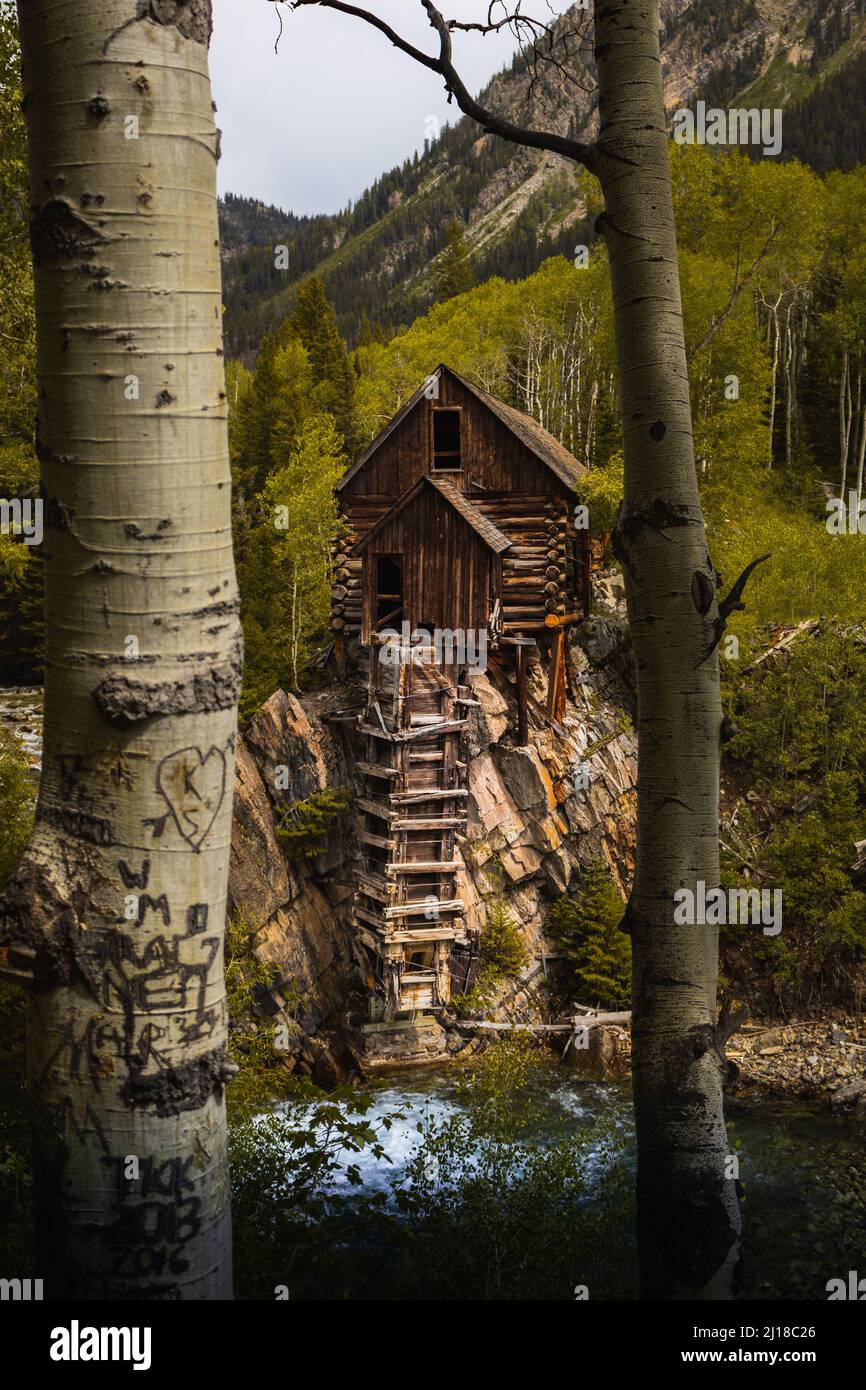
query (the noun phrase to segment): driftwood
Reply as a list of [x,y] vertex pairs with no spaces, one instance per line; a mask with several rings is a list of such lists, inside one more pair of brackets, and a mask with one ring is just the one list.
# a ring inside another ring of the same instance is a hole
[[628,1026],[631,1021],[631,1011],[578,1015],[570,1021],[552,1024],[529,1024],[505,1022],[471,1021],[460,1021],[458,1027],[484,1031],[522,1031],[535,1033],[573,1033],[581,1028],[591,1028],[599,1026]]

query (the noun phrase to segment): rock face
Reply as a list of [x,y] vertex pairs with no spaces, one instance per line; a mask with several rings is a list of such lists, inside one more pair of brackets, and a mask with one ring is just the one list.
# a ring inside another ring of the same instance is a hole
[[300,1031],[291,1030],[298,1068],[313,1075],[332,1069],[337,1077],[355,1066],[349,1047],[351,1012],[363,1006],[363,989],[353,956],[350,922],[353,889],[343,844],[336,838],[308,863],[288,862],[277,840],[276,825],[282,810],[328,786],[348,785],[351,779],[338,740],[313,712],[309,715],[295,698],[278,690],[259,711],[238,747],[229,889],[229,912],[256,928],[256,953],[277,967],[283,985],[277,996]]
[[[528,747],[515,746],[515,702],[486,673],[472,676],[474,704],[466,734],[469,800],[468,834],[461,844],[464,867],[458,880],[468,926],[484,930],[490,896],[503,897],[522,934],[530,962],[521,977],[503,986],[492,1017],[529,1024],[546,1018],[549,943],[545,937],[545,916],[553,900],[574,887],[581,866],[604,854],[625,894],[633,863],[636,754],[629,718],[628,663],[617,618],[602,618],[586,626],[572,650],[577,679],[559,730],[532,714]],[[282,983],[276,999],[297,1023],[295,1065],[306,1073],[342,1076],[370,1065],[429,1061],[474,1046],[431,1019],[409,1029],[366,1031],[368,988],[362,956],[355,952],[352,926],[354,827],[350,816],[311,859],[288,861],[277,840],[276,823],[288,807],[327,787],[359,786],[352,772],[351,721],[336,716],[359,705],[354,691],[338,685],[301,701],[279,690],[260,710],[239,742],[229,908],[257,930],[256,951],[279,968]],[[540,703],[545,699],[545,671],[530,670],[530,691]]]

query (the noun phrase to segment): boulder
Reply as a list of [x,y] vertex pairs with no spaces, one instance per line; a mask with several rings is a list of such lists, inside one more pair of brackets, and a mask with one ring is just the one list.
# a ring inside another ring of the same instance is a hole
[[581,1079],[595,1081],[618,1080],[628,1076],[630,1069],[630,1049],[628,1035],[620,1027],[599,1026],[588,1029],[586,1036],[587,1046],[582,1048],[571,1041],[564,1055],[563,1061]]
[[533,747],[510,747],[506,745],[498,745],[495,756],[504,784],[517,807],[521,810],[546,807],[555,804],[552,780]]

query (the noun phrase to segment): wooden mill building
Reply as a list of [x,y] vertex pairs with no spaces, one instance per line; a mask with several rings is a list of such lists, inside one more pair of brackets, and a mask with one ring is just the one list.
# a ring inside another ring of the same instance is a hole
[[361,747],[358,769],[365,786],[356,803],[361,852],[354,915],[368,965],[372,1019],[387,1021],[442,1007],[465,981],[470,951],[458,888],[459,838],[466,828],[468,794],[462,734],[473,693],[466,675],[473,667],[492,670],[514,692],[517,741],[527,737],[527,658],[532,649],[550,662],[546,714],[555,720],[565,704],[566,626],[587,613],[589,588],[588,532],[575,527],[576,488],[585,467],[531,417],[502,402],[442,364],[396,414],[339,483],[338,498],[345,531],[335,548],[332,627],[341,668],[363,655],[368,661],[368,702],[356,725]]

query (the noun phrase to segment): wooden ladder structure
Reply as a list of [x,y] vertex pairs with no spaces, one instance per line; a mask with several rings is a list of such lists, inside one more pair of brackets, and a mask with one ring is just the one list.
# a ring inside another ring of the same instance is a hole
[[370,1021],[383,1021],[444,1007],[450,998],[453,945],[467,941],[456,877],[460,867],[456,837],[465,830],[467,819],[466,765],[462,748],[468,692],[456,685],[456,669],[440,665],[434,646],[403,645],[397,637],[371,644],[367,704],[357,723],[365,755],[356,765],[364,783],[364,793],[356,799],[360,852],[353,920],[369,956],[374,987]]

